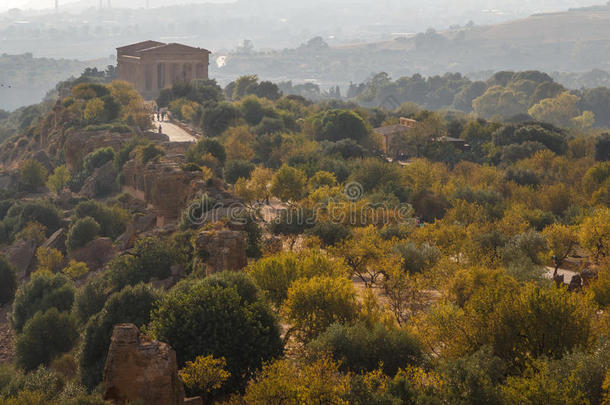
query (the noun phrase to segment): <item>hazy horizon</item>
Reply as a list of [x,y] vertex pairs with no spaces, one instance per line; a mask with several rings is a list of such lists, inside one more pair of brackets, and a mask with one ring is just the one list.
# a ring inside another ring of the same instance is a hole
[[[530,12],[541,12],[558,11],[573,7],[579,7],[603,4],[602,0],[550,0],[546,1],[531,1],[519,2],[523,10],[533,10]],[[112,8],[138,8],[145,7],[147,3],[152,7],[159,7],[175,5],[201,4],[208,3],[229,3],[236,2],[239,0],[110,0]],[[509,12],[514,11],[515,5],[508,1],[492,0],[488,1],[478,0],[457,1],[455,0],[440,0],[433,2],[452,7],[463,6],[477,4],[481,7],[487,7],[490,11]],[[4,0],[0,5],[0,12],[4,12],[13,8],[19,8],[25,10],[38,10],[53,9],[55,5],[55,0]],[[99,7],[100,0],[59,0],[60,7]],[[283,0],[282,3],[293,3],[297,7],[304,3],[299,0]],[[108,0],[102,0],[104,7],[107,6]],[[335,0],[336,3],[345,3],[345,0]]]
[[[610,9],[605,0],[431,0],[424,2],[408,0],[310,0],[306,2],[294,0],[113,0],[109,9],[107,0],[102,0],[103,10],[98,10],[101,0],[59,0],[60,13],[54,11],[55,0],[0,0],[0,80],[15,84],[10,105],[5,102],[4,108],[13,108],[35,102],[59,81],[80,73],[85,66],[102,68],[115,63],[116,47],[149,39],[201,47],[212,51],[211,76],[223,85],[246,73],[257,73],[261,78],[278,82],[316,83],[324,89],[339,86],[345,90],[353,83],[362,83],[382,70],[395,78],[415,74],[436,75],[454,71],[482,79],[499,70],[541,70],[549,72],[587,72],[597,68],[610,73],[610,60],[606,56],[610,47]],[[582,13],[566,10],[598,5]],[[18,6],[21,11],[5,11]]]
[[[0,6],[0,12],[4,12],[13,8],[17,8],[25,10],[38,10],[53,9],[55,6],[55,0],[4,0]],[[150,7],[160,7],[169,5],[203,3],[230,3],[237,0],[148,0]],[[117,8],[138,8],[143,7],[147,4],[147,0],[111,0],[111,6]],[[74,7],[81,4],[85,7],[98,7],[100,0],[59,0],[60,7]],[[109,0],[102,0],[105,8]]]

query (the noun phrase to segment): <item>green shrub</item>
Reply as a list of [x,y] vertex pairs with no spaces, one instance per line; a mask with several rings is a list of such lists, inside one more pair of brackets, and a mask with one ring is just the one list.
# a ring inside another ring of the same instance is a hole
[[78,338],[79,334],[74,319],[67,313],[60,313],[56,308],[52,308],[45,312],[40,311],[35,314],[25,325],[22,333],[17,336],[16,343],[16,357],[18,366],[27,371],[35,370],[39,365],[48,366],[53,358],[72,349]]
[[69,252],[72,252],[79,249],[89,242],[93,240],[100,234],[101,228],[99,224],[91,217],[86,217],[77,220],[70,228],[66,240],[66,246]]
[[330,110],[319,113],[310,119],[310,125],[316,140],[323,141],[339,141],[346,138],[350,138],[357,141],[361,141],[368,136],[368,130],[364,121],[361,117],[352,111],[342,110]]
[[225,165],[225,181],[230,184],[234,184],[239,178],[244,178],[248,179],[255,166],[253,163],[243,160],[229,160]]
[[443,390],[442,397],[449,403],[463,403],[464,398],[468,398],[469,403],[475,404],[498,405],[506,403],[520,403],[518,402],[502,402],[500,394],[500,385],[506,372],[506,366],[504,362],[497,357],[495,357],[489,347],[485,347],[470,355],[446,361],[442,364],[441,368],[443,376],[447,383],[443,385]]
[[0,395],[6,393],[11,383],[17,378],[18,374],[13,365],[8,363],[0,364]]
[[82,130],[91,132],[98,131],[109,131],[117,133],[130,133],[132,130],[128,125],[116,123],[109,123],[107,124],[88,125]]
[[0,255],[0,306],[9,303],[13,300],[17,287],[17,283],[16,270],[11,264],[4,256]]
[[0,220],[4,220],[10,208],[15,204],[15,200],[3,200],[1,201],[0,202]]
[[308,234],[318,237],[322,242],[326,246],[334,245],[344,240],[349,236],[350,232],[348,227],[340,223],[330,222],[317,222],[312,228],[308,230]]
[[136,154],[137,158],[141,164],[145,164],[161,156],[165,155],[164,150],[157,146],[153,144],[147,144],[149,145],[142,146],[138,148]]
[[47,177],[48,172],[47,171],[42,164],[35,160],[27,160],[23,165],[20,172],[20,181],[26,190],[33,191],[40,187],[44,185]]
[[440,258],[440,252],[436,247],[425,244],[418,246],[413,243],[409,242],[408,243],[400,244],[396,246],[397,253],[403,258],[405,271],[416,273],[419,273],[434,266]]
[[187,161],[191,163],[202,164],[202,157],[206,154],[210,154],[214,157],[222,164],[224,164],[226,157],[226,152],[223,145],[218,141],[214,139],[203,138],[196,143],[190,146],[186,154]]
[[34,222],[38,222],[46,227],[46,235],[49,236],[59,229],[61,220],[60,215],[56,207],[52,203],[41,200],[27,202],[19,207],[15,207],[15,211],[11,208],[7,214],[7,216],[19,212],[14,231],[16,232],[23,229],[28,223]]
[[404,368],[409,365],[415,365],[421,362],[422,351],[419,343],[410,333],[403,329],[389,329],[381,324],[370,326],[363,323],[358,323],[352,326],[337,324],[332,325],[316,339],[309,344],[309,348],[316,352],[323,353],[327,352],[331,353],[335,360],[340,362],[343,369],[347,371],[358,372],[368,372],[376,370],[381,366],[384,372],[389,375],[395,375],[399,369]]
[[[150,330],[156,338],[171,345],[176,350],[179,367],[199,356],[212,355],[217,358],[225,357],[231,376],[225,386],[230,392],[243,387],[247,380],[261,367],[263,362],[279,356],[283,350],[277,322],[268,306],[261,300],[250,302],[252,289],[243,287],[244,280],[240,279],[240,287],[225,287],[219,284],[230,283],[230,280],[215,282],[200,281],[180,284],[172,289],[162,300],[151,316]],[[243,346],[247,341],[247,351]],[[240,296],[241,291],[247,297]]]
[[101,167],[108,162],[115,160],[115,154],[114,150],[110,146],[105,148],[100,148],[86,155],[83,161],[83,168],[88,174],[93,173],[94,170]]
[[113,240],[125,232],[130,219],[129,214],[126,210],[117,206],[109,206],[97,201],[90,200],[79,203],[75,209],[75,216],[78,218],[92,217],[100,226],[100,231],[102,236],[110,237]]
[[86,323],[90,317],[101,311],[109,295],[109,287],[104,278],[96,278],[88,281],[82,287],[77,290],[74,303],[73,311],[76,318],[80,323]]
[[49,309],[55,307],[61,312],[70,310],[74,300],[74,289],[70,281],[64,276],[60,274],[54,274],[48,271],[39,271],[32,274],[30,281],[20,287],[16,292],[11,317],[11,322],[13,327],[17,332],[21,332],[26,322],[36,313],[40,311],[44,312]]
[[114,289],[119,290],[126,286],[138,284],[140,282],[147,282],[151,279],[142,267],[140,260],[136,256],[129,254],[114,257],[108,264],[108,270],[106,274],[107,279]]
[[85,328],[80,359],[80,366],[82,383],[90,389],[95,388],[102,380],[104,367],[114,326],[119,323],[132,323],[139,327],[148,324],[152,309],[159,297],[158,293],[148,286],[141,284],[134,287],[126,287],[120,292],[110,296],[101,311],[90,319]]
[[[33,393],[39,393],[43,399],[40,403],[41,405],[47,403],[53,398],[59,395],[65,387],[65,382],[61,375],[40,365],[35,371],[25,374],[20,372],[14,375],[10,383],[2,392],[7,396],[21,398],[21,395],[28,392]],[[30,405],[32,402],[26,401],[14,403],[17,404],[26,404]],[[32,403],[37,405],[38,401]]]
[[175,256],[171,247],[166,241],[156,237],[147,237],[136,242],[134,249],[134,254],[139,257],[143,266],[150,272],[152,277],[163,279],[167,277],[171,274],[170,267],[174,262]]

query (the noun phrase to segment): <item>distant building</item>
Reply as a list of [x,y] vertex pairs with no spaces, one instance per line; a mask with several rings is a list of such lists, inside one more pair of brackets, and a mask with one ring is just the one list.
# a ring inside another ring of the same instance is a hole
[[445,142],[450,144],[454,146],[457,149],[459,149],[463,151],[467,151],[470,150],[470,145],[466,143],[466,141],[462,139],[452,137],[448,136],[444,136],[437,139],[437,141],[441,142]]
[[160,90],[181,81],[190,81],[194,79],[208,79],[209,56],[211,52],[205,49],[192,47],[175,43],[167,44],[155,41],[146,41],[117,48],[118,79],[132,83],[144,98],[153,98],[157,96]]
[[387,155],[389,155],[396,151],[391,151],[392,143],[393,139],[398,135],[406,133],[413,129],[417,125],[417,121],[412,119],[401,117],[399,122],[401,123],[399,124],[392,125],[376,128],[374,130],[377,134],[381,136],[382,142],[382,146],[383,152]]
[[[417,126],[418,121],[411,119],[401,117],[398,124],[375,128],[374,131],[381,137],[382,143],[382,148],[385,155],[390,156],[397,156],[405,153],[405,150],[392,150],[392,148],[396,148],[396,146],[393,142],[394,138],[402,134],[406,134]],[[470,150],[470,146],[464,140],[448,136],[441,136],[432,140],[435,142],[444,142],[452,145],[457,149],[464,151]]]

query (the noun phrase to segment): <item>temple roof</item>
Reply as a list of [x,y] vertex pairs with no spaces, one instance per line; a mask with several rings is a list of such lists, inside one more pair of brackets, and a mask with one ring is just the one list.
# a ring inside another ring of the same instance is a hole
[[193,47],[181,44],[175,43],[168,44],[161,44],[150,47],[136,51],[136,53],[141,54],[150,52],[167,51],[190,52],[205,52],[209,54],[211,52],[203,48]]
[[130,53],[149,48],[161,45],[165,45],[164,43],[156,41],[148,40],[147,41],[143,41],[138,43],[128,45],[116,48],[118,52],[119,51],[126,53]]
[[127,55],[136,56],[146,53],[163,51],[180,52],[187,52],[191,53],[196,52],[204,52],[210,54],[211,52],[205,49],[185,45],[176,43],[170,43],[168,44],[161,42],[149,40],[117,48],[117,51]]

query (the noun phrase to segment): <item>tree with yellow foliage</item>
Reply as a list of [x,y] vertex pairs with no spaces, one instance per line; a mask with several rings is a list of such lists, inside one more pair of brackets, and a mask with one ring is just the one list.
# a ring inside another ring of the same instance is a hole
[[565,260],[575,249],[578,243],[578,235],[576,229],[572,226],[560,224],[553,224],[545,227],[542,233],[546,240],[550,249],[551,258],[554,265],[554,270],[553,277],[555,277],[559,268]]
[[215,358],[211,355],[206,356],[199,356],[193,361],[187,361],[183,369],[179,373],[181,379],[188,388],[199,391],[202,396],[206,399],[206,404],[211,399],[209,397],[212,391],[220,389],[225,381],[230,377],[230,373],[226,369],[227,364],[224,357],[219,358]]
[[61,269],[63,261],[63,255],[59,250],[51,248],[40,246],[36,251],[36,257],[38,261],[40,269],[46,269],[55,272],[59,271]]
[[590,216],[586,218],[581,225],[579,236],[581,245],[591,253],[595,261],[598,262],[603,258],[610,256],[610,209],[605,207],[600,207]]
[[329,358],[323,357],[310,363],[288,359],[281,360],[265,365],[258,377],[251,381],[243,398],[244,402],[251,405],[292,405],[311,404],[348,405],[347,396],[350,389],[349,376],[342,374],[339,370],[339,365]]
[[94,98],[89,100],[86,105],[84,111],[84,119],[89,122],[95,123],[99,122],[103,119],[104,111],[104,102],[99,98]]
[[351,322],[358,317],[359,305],[353,283],[349,279],[341,277],[317,276],[310,279],[297,280],[291,284],[281,311],[286,320],[292,327],[289,333],[296,333],[301,341],[308,342],[324,331],[327,327],[336,322]]
[[225,144],[225,148],[227,152],[227,158],[230,160],[242,160],[249,161],[253,159],[255,155],[255,152],[252,146],[255,139],[253,134],[249,130],[247,125],[244,125],[230,128],[224,133],[227,138]]

